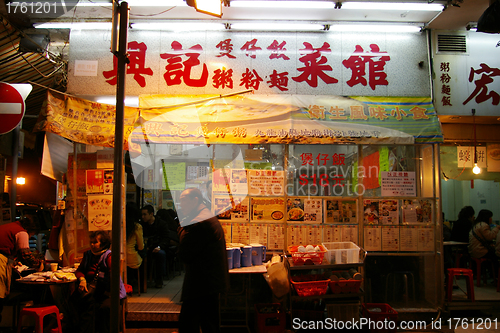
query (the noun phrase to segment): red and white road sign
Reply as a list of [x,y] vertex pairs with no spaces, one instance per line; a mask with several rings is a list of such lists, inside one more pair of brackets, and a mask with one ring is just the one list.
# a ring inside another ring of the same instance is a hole
[[32,87],[30,84],[11,84],[0,82],[0,134],[4,134],[9,132],[16,128],[23,118],[25,111],[25,99],[31,91]]

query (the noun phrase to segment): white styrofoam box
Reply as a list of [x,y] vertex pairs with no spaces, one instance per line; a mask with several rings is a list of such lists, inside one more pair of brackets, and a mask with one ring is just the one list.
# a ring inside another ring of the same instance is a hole
[[359,253],[360,249],[357,245],[352,242],[328,242],[323,244],[327,251],[325,257],[329,262],[331,264],[338,264],[359,263]]

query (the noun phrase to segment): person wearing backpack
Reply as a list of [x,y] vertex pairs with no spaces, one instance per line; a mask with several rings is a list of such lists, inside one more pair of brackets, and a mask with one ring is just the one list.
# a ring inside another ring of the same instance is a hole
[[[78,268],[75,272],[78,282],[78,288],[71,297],[71,303],[73,306],[73,328],[70,332],[91,332],[108,333],[110,330],[110,310],[111,268],[111,238],[108,232],[100,230],[99,231],[91,232],[89,236],[91,249],[84,253],[83,258]],[[126,293],[124,285],[120,278],[120,303],[126,297]],[[95,332],[92,326],[95,321]]]

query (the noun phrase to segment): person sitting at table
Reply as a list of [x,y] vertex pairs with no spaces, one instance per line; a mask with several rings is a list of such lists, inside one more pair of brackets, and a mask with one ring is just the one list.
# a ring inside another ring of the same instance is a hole
[[220,332],[220,319],[219,296],[227,291],[229,284],[228,264],[224,232],[218,219],[208,208],[204,203],[201,191],[195,188],[190,188],[183,191],[180,196],[181,213],[182,219],[180,223],[179,232],[180,243],[178,255],[185,266],[185,273],[181,297],[182,305],[179,318],[179,333],[199,332],[201,327],[201,332]]
[[451,235],[451,241],[462,242],[469,243],[469,234],[471,229],[474,222],[474,218],[475,212],[472,206],[464,206],[460,211],[458,215],[458,220],[453,223]]
[[483,258],[490,259],[493,264],[493,269],[494,275],[498,270],[498,260],[495,252],[495,248],[492,241],[495,240],[500,230],[500,226],[491,227],[493,213],[489,210],[484,209],[479,212],[474,224],[469,234],[469,244],[468,249],[472,258]]
[[29,238],[38,233],[40,226],[36,220],[25,217],[22,220],[0,225],[0,323],[1,321],[1,315],[3,308],[4,299],[8,296],[10,292],[12,273],[12,269],[18,262],[31,268],[35,268],[38,272],[44,270],[44,261],[42,256],[30,251],[29,244]]
[[[90,247],[91,249],[85,252],[82,260],[79,266],[75,272],[78,282],[78,291],[72,294],[70,302],[72,306],[73,327],[69,332],[79,332],[83,333],[90,332],[108,333],[110,329],[110,308],[111,270],[111,237],[107,231],[100,230],[89,233]],[[124,285],[120,278],[120,292],[119,296],[121,301],[126,297],[126,293]]]
[[[126,237],[127,267],[133,269],[137,269],[141,266],[143,259],[140,252],[144,250],[144,245],[143,230],[142,225],[138,222],[140,215],[138,210],[134,205],[130,203],[126,205]],[[128,276],[133,277],[133,274],[129,274]]]
[[147,241],[148,272],[154,263],[155,265],[155,274],[154,278],[155,284],[155,288],[163,288],[163,276],[167,274],[166,270],[167,250],[168,252],[170,242],[167,222],[163,220],[159,217],[154,215],[154,208],[150,205],[146,205],[141,209],[142,224],[144,235]]

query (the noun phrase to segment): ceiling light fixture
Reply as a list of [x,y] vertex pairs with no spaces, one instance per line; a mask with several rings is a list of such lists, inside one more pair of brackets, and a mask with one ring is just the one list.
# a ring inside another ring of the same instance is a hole
[[130,24],[133,30],[149,30],[172,31],[221,31],[225,30],[225,24],[221,22],[156,22],[151,21],[147,22],[139,22]]
[[417,11],[441,11],[444,9],[444,5],[440,4],[418,3],[409,3],[377,2],[342,2],[342,10],[348,9],[363,10],[385,10],[383,11],[392,10]]
[[231,1],[230,6],[236,8],[238,7],[243,8],[274,8],[289,9],[293,8],[316,9],[333,9],[337,6],[336,3],[329,1],[248,1],[242,0],[244,1]]
[[275,23],[257,22],[253,23],[248,22],[248,23],[230,23],[230,29],[233,30],[261,31],[320,31],[325,30],[325,24],[309,23]]
[[418,25],[404,24],[358,24],[341,23],[339,24],[330,24],[329,29],[330,31],[339,32],[383,32],[406,33],[413,33],[422,31],[422,26]]
[[[127,2],[130,8],[131,7],[186,7],[188,6],[184,0],[165,0],[161,1],[155,0],[128,0]],[[81,7],[112,7],[112,1],[103,2],[95,1],[90,1],[86,2],[82,0],[79,0],[76,6]]]
[[62,29],[83,30],[111,30],[112,26],[112,22],[46,22],[44,23],[33,23],[34,27],[38,29]]

